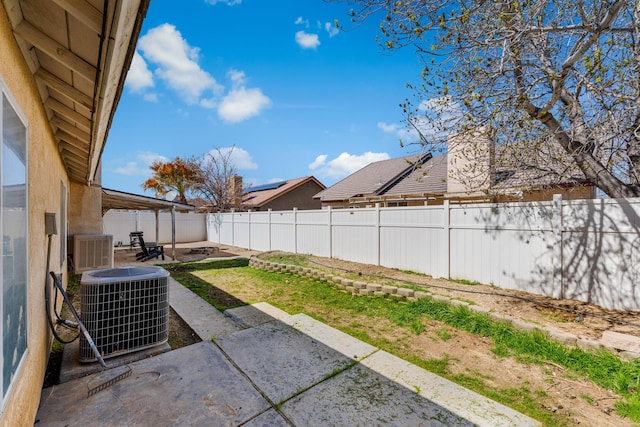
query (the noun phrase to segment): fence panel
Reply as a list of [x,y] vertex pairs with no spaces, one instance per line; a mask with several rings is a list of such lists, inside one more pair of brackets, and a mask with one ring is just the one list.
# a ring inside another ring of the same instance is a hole
[[262,251],[269,251],[270,249],[269,233],[270,223],[270,212],[252,212],[249,227],[251,245],[250,249]]
[[329,226],[329,219],[330,211],[306,211],[298,211],[296,220],[297,228],[297,252],[303,254],[313,254],[318,256],[331,257],[331,246],[330,236],[328,232]]
[[[553,242],[552,214],[553,206],[552,202],[542,203],[487,204],[458,206],[450,207],[450,277],[490,284],[509,289],[517,289],[540,293],[540,287],[553,286],[553,247],[549,247]],[[559,293],[559,289],[545,289],[545,292]]]
[[[129,244],[129,233],[135,231],[142,231],[146,241],[154,241],[158,240],[156,236],[156,220],[155,213],[151,211],[109,211],[103,217],[105,234],[113,234],[115,243],[121,242],[126,245]],[[194,213],[182,213],[176,212],[176,242],[181,243],[207,240],[206,215]],[[171,212],[159,212],[159,241],[163,243],[171,242]]]
[[233,245],[245,248],[250,248],[250,229],[249,225],[250,217],[250,213],[245,212],[235,213],[233,224],[234,228],[233,233]]
[[218,217],[220,222],[219,243],[223,244],[234,245],[234,231],[233,220],[234,214],[223,214]]
[[380,209],[380,265],[428,274],[438,277],[445,277],[447,258],[445,249],[444,209],[441,205],[434,207],[420,207],[414,208],[408,207],[388,208]]
[[564,229],[563,233],[562,260],[563,293],[566,298],[595,302],[604,306],[638,310],[640,306],[640,292],[637,287],[640,282],[640,203],[637,198],[627,200],[586,200],[566,202],[563,207]]
[[118,244],[120,241],[124,245],[128,245],[130,241],[129,232],[138,231],[137,218],[138,213],[135,211],[123,211],[109,210],[103,217],[104,233],[113,235],[114,244]]
[[271,213],[271,249],[295,253],[296,251],[295,220],[296,212],[294,211],[279,211]]
[[378,249],[379,245],[378,238],[378,209],[342,209],[332,211],[331,226],[332,256],[336,258],[356,262],[372,264],[378,264]]

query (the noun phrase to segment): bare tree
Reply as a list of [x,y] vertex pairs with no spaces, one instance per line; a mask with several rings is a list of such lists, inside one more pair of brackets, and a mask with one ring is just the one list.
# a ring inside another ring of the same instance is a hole
[[242,185],[240,180],[236,179],[237,175],[237,171],[233,161],[233,156],[234,146],[229,149],[223,149],[217,148],[205,154],[202,159],[198,162],[199,170],[199,178],[196,187],[196,191],[205,199],[210,203],[215,211],[222,212],[227,211],[233,208],[239,209],[241,207]]
[[352,17],[354,23],[366,19],[379,19],[382,32],[381,44],[388,50],[413,45],[423,62],[422,85],[414,86],[417,102],[408,100],[402,105],[410,123],[422,132],[420,143],[435,151],[442,150],[443,134],[455,132],[470,132],[482,125],[495,133],[496,159],[501,154],[510,156],[507,162],[515,162],[561,180],[573,177],[578,173],[611,197],[619,198],[640,196],[640,3],[636,0],[586,0],[564,1],[538,0],[433,0],[411,1],[383,0],[336,0],[353,4]]

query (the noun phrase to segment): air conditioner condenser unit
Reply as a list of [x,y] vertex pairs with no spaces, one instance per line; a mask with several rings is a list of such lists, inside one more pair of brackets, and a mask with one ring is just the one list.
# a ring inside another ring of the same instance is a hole
[[[168,336],[169,308],[169,273],[161,267],[143,266],[145,267],[128,267],[104,269],[84,272],[81,279],[81,319],[101,355],[105,359],[156,346],[167,342]],[[79,358],[81,362],[92,362],[96,359],[87,340],[81,334]]]
[[77,234],[73,236],[73,257],[74,269],[76,273],[81,273],[88,270],[103,269],[113,267],[114,263],[114,254],[113,235],[89,234]]

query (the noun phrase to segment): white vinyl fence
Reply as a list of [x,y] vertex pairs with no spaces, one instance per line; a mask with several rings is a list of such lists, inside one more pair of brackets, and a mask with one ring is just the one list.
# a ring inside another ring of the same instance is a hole
[[[156,238],[156,217],[154,211],[126,211],[110,210],[103,216],[104,226],[104,233],[113,235],[115,244],[121,242],[125,245],[129,245],[129,232],[142,231],[146,241],[158,241],[162,243],[172,242],[171,235],[172,229],[170,212],[159,212],[159,239]],[[176,227],[176,243],[207,241],[206,220],[206,214],[192,213],[181,213],[177,212],[175,221]]]
[[564,201],[557,195],[552,202],[531,202],[500,204],[481,204],[408,207],[245,212],[207,215],[207,235],[209,241],[263,251],[278,250],[302,254],[310,254],[419,272],[438,277],[468,280],[555,297],[589,302],[610,308],[640,310],[640,199],[592,200]]

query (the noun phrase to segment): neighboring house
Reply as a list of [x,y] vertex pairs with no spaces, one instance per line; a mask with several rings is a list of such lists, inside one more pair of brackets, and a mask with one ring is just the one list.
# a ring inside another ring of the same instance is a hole
[[[562,194],[565,199],[595,198],[595,187],[591,185],[577,172],[573,171],[569,178],[556,178],[551,162],[538,159],[539,163],[545,163],[544,168],[532,165],[523,167],[523,162],[509,162],[514,159],[516,150],[496,147],[487,138],[474,134],[474,144],[466,144],[465,140],[455,136],[449,137],[449,153],[433,156],[429,153],[375,162],[368,165],[314,196],[322,203],[322,207],[373,207],[377,203],[384,207],[397,206],[414,206],[442,204],[445,199],[453,203],[551,200],[554,194]],[[567,162],[557,167],[567,169]],[[521,165],[516,168],[509,163]],[[482,138],[479,144],[477,138]]]
[[2,403],[0,426],[34,426],[52,339],[45,308],[45,286],[52,287],[47,270],[62,274],[65,285],[67,266],[67,234],[103,233],[100,163],[107,136],[134,52],[149,0],[80,1],[58,0],[0,0],[0,133],[1,143],[0,230],[3,238],[0,261],[2,305],[0,303],[2,361],[0,399]]
[[243,190],[242,205],[243,210],[261,211],[272,210],[290,210],[294,208],[301,210],[316,209],[321,209],[321,202],[313,197],[319,192],[327,188],[313,176],[299,178],[246,188]]

